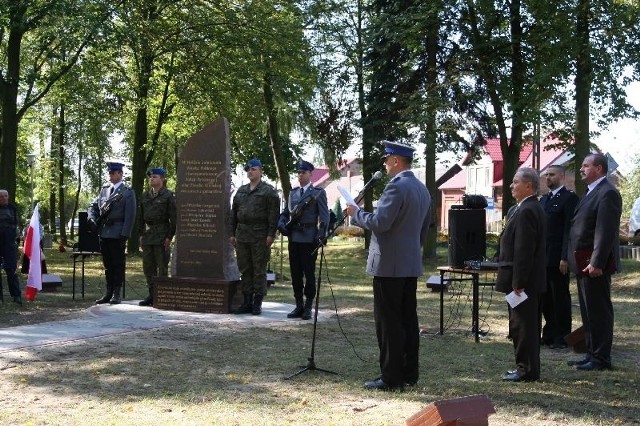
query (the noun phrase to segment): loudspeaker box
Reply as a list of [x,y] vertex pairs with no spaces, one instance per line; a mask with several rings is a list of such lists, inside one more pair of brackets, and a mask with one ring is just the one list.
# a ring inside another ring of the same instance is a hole
[[449,256],[449,266],[460,268],[465,266],[464,262],[470,260],[475,260],[484,261],[486,253],[486,213],[484,209],[450,209],[448,218],[449,234],[448,240]]

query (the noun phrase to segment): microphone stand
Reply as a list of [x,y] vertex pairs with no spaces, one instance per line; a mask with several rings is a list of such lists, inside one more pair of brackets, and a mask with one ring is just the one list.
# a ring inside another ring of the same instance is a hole
[[[314,253],[320,252],[320,263],[317,280],[316,290],[315,307],[313,327],[311,351],[310,355],[307,359],[307,364],[304,368],[285,378],[287,380],[299,375],[307,371],[317,371],[337,375],[338,373],[329,370],[318,368],[315,362],[315,347],[317,327],[321,282],[323,261],[325,261],[324,252],[324,243],[320,241],[315,249]],[[347,216],[343,214],[343,217],[334,225],[333,229],[330,229],[327,235],[327,240],[334,234],[336,229],[343,224]]]

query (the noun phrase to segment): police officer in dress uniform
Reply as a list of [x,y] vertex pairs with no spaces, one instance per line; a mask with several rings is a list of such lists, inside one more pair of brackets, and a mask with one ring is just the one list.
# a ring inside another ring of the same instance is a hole
[[272,186],[261,180],[262,174],[262,162],[256,158],[246,162],[245,169],[250,183],[241,186],[234,196],[230,218],[230,243],[235,247],[238,266],[241,274],[241,284],[243,296],[243,303],[234,313],[238,314],[251,313],[255,315],[260,315],[262,311],[262,302],[267,293],[266,271],[270,253],[270,247],[274,241],[279,213],[279,196]]
[[171,242],[176,232],[176,220],[177,216],[175,194],[165,187],[165,170],[161,168],[152,168],[147,173],[150,189],[143,194],[139,212],[141,220],[139,222],[140,246],[143,254],[143,270],[149,291],[149,295],[138,304],[142,306],[153,306],[153,277],[159,276],[164,277],[168,276],[169,250]]
[[106,291],[104,296],[96,301],[96,304],[119,304],[121,300],[120,291],[124,282],[126,261],[125,252],[127,240],[130,236],[135,223],[136,213],[136,201],[134,192],[123,183],[123,164],[116,162],[107,162],[110,183],[102,188],[98,196],[90,205],[88,209],[88,218],[89,226],[97,232],[100,240],[100,247],[105,270],[106,286]]
[[[287,205],[279,219],[278,228],[282,234],[288,236],[288,247],[292,284],[296,306],[286,317],[291,318],[301,318],[305,320],[311,319],[311,311],[316,292],[315,267],[317,255],[316,247],[326,238],[330,215],[327,203],[327,197],[324,189],[315,187],[311,184],[311,176],[314,166],[309,162],[300,159],[296,166],[300,186],[290,192]],[[303,285],[303,276],[305,280]]]
[[8,191],[0,188],[0,261],[7,276],[9,293],[16,304],[22,305],[21,292],[18,278],[16,273],[17,267],[17,250],[18,226],[18,216],[16,207],[9,203],[9,196]]
[[419,332],[416,295],[418,278],[423,272],[421,249],[430,219],[431,198],[425,185],[417,179],[411,170],[414,148],[397,142],[384,141],[385,153],[384,165],[390,180],[379,199],[376,211],[372,213],[364,211],[357,206],[347,205],[347,211],[353,224],[372,231],[366,270],[373,278],[374,316],[380,356],[380,377],[365,383],[364,388],[387,391],[403,389],[405,385],[415,385],[419,377]]

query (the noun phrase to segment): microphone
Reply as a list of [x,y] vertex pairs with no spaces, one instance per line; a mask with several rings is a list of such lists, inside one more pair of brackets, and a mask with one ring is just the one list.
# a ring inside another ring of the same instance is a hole
[[383,177],[383,173],[380,171],[376,171],[372,177],[365,185],[358,195],[354,200],[356,204],[360,203],[364,197],[365,193],[379,180]]

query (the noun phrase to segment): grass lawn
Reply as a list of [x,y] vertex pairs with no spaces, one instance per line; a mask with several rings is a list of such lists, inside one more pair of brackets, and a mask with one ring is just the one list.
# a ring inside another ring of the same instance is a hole
[[[377,350],[372,311],[371,279],[364,272],[366,255],[361,242],[332,242],[325,248],[326,262],[323,269],[320,309],[333,314],[329,320],[318,323],[315,357],[316,367],[335,371],[337,376],[311,370],[289,380],[284,379],[306,365],[311,348],[312,322],[295,320],[271,325],[250,326],[223,322],[199,322],[11,352],[0,353],[0,424],[39,425],[156,425],[160,424],[193,425],[399,425],[432,401],[485,393],[498,411],[489,418],[489,425],[615,425],[640,424],[639,391],[640,343],[640,262],[623,260],[625,273],[614,276],[612,294],[615,312],[613,371],[579,372],[566,365],[566,360],[582,357],[567,350],[542,349],[542,378],[541,382],[511,384],[500,381],[505,370],[513,367],[513,348],[507,338],[507,313],[503,296],[487,286],[481,290],[480,327],[488,333],[477,344],[469,333],[471,326],[470,284],[455,284],[445,296],[445,334],[439,336],[439,295],[426,288],[426,277],[437,274],[436,266],[446,264],[446,247],[438,247],[439,258],[429,262],[418,290],[418,313],[423,332],[420,352],[421,376],[417,385],[400,394],[364,391],[363,382],[378,376]],[[72,263],[69,254],[46,250],[49,273],[59,274],[65,283],[57,293],[39,293],[35,302],[19,307],[10,301],[4,285],[5,302],[0,304],[0,328],[80,317],[103,292],[104,275],[99,258],[87,260],[85,298],[81,298],[78,284],[74,301],[71,296]],[[139,255],[128,258],[126,299],[141,299],[147,294]],[[265,300],[292,303],[290,284],[280,277]],[[285,248],[282,270],[277,249],[274,253],[272,267],[280,275],[289,276]],[[575,279],[572,283],[575,328],[580,325]]]

